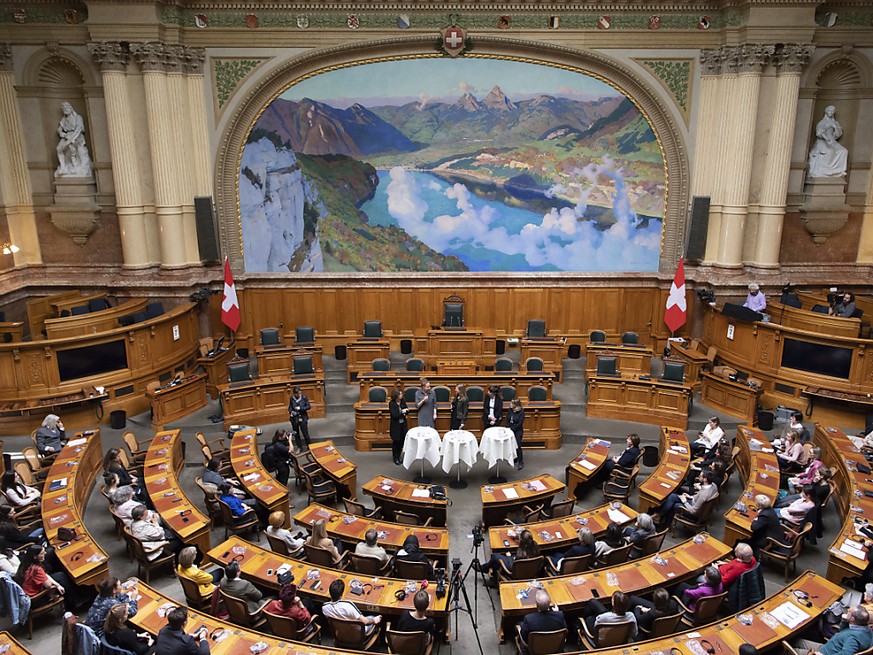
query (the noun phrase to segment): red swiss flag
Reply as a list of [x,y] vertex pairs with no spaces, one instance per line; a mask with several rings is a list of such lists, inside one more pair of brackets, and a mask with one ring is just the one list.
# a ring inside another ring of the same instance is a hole
[[224,264],[224,286],[221,318],[222,322],[234,332],[238,331],[241,321],[240,308],[235,288],[235,284],[229,262],[226,256]]
[[687,317],[686,290],[684,272],[684,258],[681,257],[674,277],[666,304],[664,319],[665,323],[672,333],[682,327],[686,322]]

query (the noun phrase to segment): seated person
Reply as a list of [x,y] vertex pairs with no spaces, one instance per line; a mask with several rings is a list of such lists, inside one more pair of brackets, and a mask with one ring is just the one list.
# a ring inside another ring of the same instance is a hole
[[751,535],[748,541],[754,552],[759,552],[762,547],[766,545],[768,538],[772,538],[782,543],[784,539],[784,530],[777,512],[772,506],[771,500],[767,495],[759,494],[754,499],[759,513],[750,525]]
[[202,483],[210,490],[214,487],[214,492],[218,492],[222,484],[228,484],[231,488],[231,492],[242,499],[245,498],[245,491],[241,489],[239,481],[233,478],[225,478],[219,471],[219,462],[217,458],[212,458],[205,464],[201,479]]
[[854,313],[856,308],[853,294],[849,292],[845,292],[841,296],[838,302],[830,309],[829,314],[835,316],[845,318],[851,318]]
[[596,540],[594,545],[595,555],[595,559],[599,559],[613,551],[628,544],[623,534],[621,526],[614,522],[610,522],[607,527],[603,539]]
[[365,540],[357,544],[355,550],[355,554],[376,558],[383,564],[388,561],[389,556],[385,549],[377,543],[378,534],[375,529],[369,528],[365,534]]
[[48,414],[42,423],[41,427],[37,429],[35,437],[38,451],[41,456],[48,456],[57,455],[66,441],[66,437],[63,424],[59,416],[52,414]]
[[[833,473],[830,469],[823,467],[819,467],[812,476],[812,480],[808,486],[812,486],[811,499],[818,505],[822,504],[830,491],[830,486],[829,481],[833,478]],[[781,509],[787,507],[797,500],[801,498],[802,487],[807,485],[795,485],[796,493],[791,493],[778,500],[775,504],[776,509]]]
[[122,462],[120,455],[121,451],[117,448],[110,448],[105,455],[103,466],[105,472],[115,473],[118,477],[120,484],[135,487],[139,486],[139,478],[130,474]]
[[777,453],[777,458],[780,468],[783,472],[800,472],[807,466],[807,454],[800,440],[801,436],[796,430],[788,430],[781,444],[781,453]]
[[103,635],[107,643],[117,648],[123,649],[135,655],[154,655],[153,638],[147,633],[137,633],[128,624],[129,607],[128,603],[118,603],[111,608],[107,614],[103,627]]
[[118,488],[110,497],[110,501],[116,515],[123,520],[125,526],[129,526],[132,520],[132,512],[135,507],[143,505],[139,501],[134,498],[134,490],[131,486],[127,485]]
[[240,578],[240,573],[241,569],[239,564],[236,560],[232,560],[225,566],[225,575],[219,584],[220,589],[226,593],[234,597],[245,601],[249,613],[254,614],[260,610],[262,603],[263,596],[262,592],[249,581]]
[[796,648],[799,653],[806,655],[853,655],[869,649],[873,644],[873,633],[869,626],[869,612],[863,607],[859,605],[849,608],[847,615],[848,626],[844,629],[839,631],[823,644],[813,641],[801,640],[796,643]]
[[645,540],[656,532],[653,520],[648,513],[640,513],[637,517],[633,525],[625,528],[622,534],[626,540],[634,544],[634,549],[640,551],[643,549]]
[[787,481],[788,490],[789,494],[799,493],[800,488],[804,485],[813,483],[816,471],[823,467],[822,452],[819,447],[815,446],[810,451],[811,460],[803,471],[794,477],[789,477]]
[[307,545],[318,547],[329,551],[335,563],[340,561],[341,555],[337,545],[327,534],[326,525],[323,519],[318,519],[312,526],[312,530],[311,535],[303,542]]
[[657,525],[665,526],[670,525],[676,512],[680,510],[692,517],[696,517],[706,502],[710,500],[718,493],[718,487],[714,484],[715,476],[713,471],[703,471],[703,481],[699,490],[692,496],[686,493],[678,494],[670,494],[652,516]]
[[363,615],[354,603],[342,599],[345,589],[345,582],[338,578],[330,584],[329,589],[330,601],[322,605],[322,613],[325,617],[340,620],[357,620],[363,622],[365,626],[365,632],[369,635],[382,620],[382,615],[368,616]]
[[587,602],[583,616],[589,632],[595,636],[597,627],[603,623],[616,624],[629,622],[633,624],[630,637],[631,641],[636,638],[638,630],[635,615],[629,611],[629,597],[621,591],[614,591],[611,598],[611,610],[607,610],[603,603],[598,598],[593,598]]
[[267,526],[267,511],[260,505],[256,501],[251,504],[245,503],[236,496],[233,492],[230,484],[225,483],[219,487],[219,500],[225,503],[229,507],[234,518],[239,524],[249,520],[250,512],[254,512],[257,517],[260,528],[263,529]]
[[720,419],[716,416],[712,416],[702,431],[698,433],[698,437],[691,445],[691,452],[694,457],[701,457],[708,451],[717,445],[724,436],[724,431],[720,426]]
[[537,612],[527,613],[519,625],[519,633],[523,641],[527,643],[528,637],[531,632],[548,632],[563,629],[567,627],[563,612],[553,605],[548,592],[543,589],[536,590],[535,599]]
[[405,539],[401,548],[396,555],[396,560],[425,563],[427,566],[427,572],[425,577],[432,578],[434,571],[434,563],[428,558],[426,554],[421,551],[418,537],[414,535],[408,535]]
[[758,283],[750,283],[748,286],[748,294],[743,306],[758,312],[764,312],[766,309],[766,300],[765,295],[761,292]]
[[210,571],[203,570],[195,563],[197,558],[197,549],[192,546],[186,546],[180,552],[178,557],[177,574],[182,577],[189,579],[195,582],[199,585],[199,591],[202,596],[206,596],[212,594],[216,586],[224,576],[224,570],[218,567]]
[[31,530],[26,535],[20,530],[15,519],[16,513],[15,508],[9,505],[2,505],[0,508],[0,548],[6,548],[15,549],[26,544],[37,543],[46,543],[44,528],[40,527]]
[[23,507],[38,503],[40,499],[41,495],[40,491],[32,487],[27,486],[23,484],[17,474],[12,470],[7,470],[0,480],[0,488],[10,504],[16,507]]
[[722,588],[729,589],[738,578],[744,573],[754,568],[757,564],[752,547],[746,543],[740,542],[735,547],[734,552],[735,558],[731,560],[713,563],[717,566],[718,571],[721,576]]
[[[72,612],[76,611],[85,599],[85,593],[67,574],[61,571],[55,571],[49,575],[45,568],[46,550],[42,545],[36,544],[27,547],[20,559],[18,570],[13,578],[31,599],[38,595],[48,588],[53,589],[64,598],[65,609]],[[49,602],[51,598],[47,596],[35,602],[34,607],[38,607]]]
[[208,629],[204,626],[193,634],[187,635],[184,631],[188,618],[188,611],[186,607],[182,606],[174,608],[167,613],[167,625],[161,629],[155,640],[155,652],[161,655],[175,655],[179,654],[192,655],[209,655]]
[[589,555],[593,555],[595,547],[593,534],[590,528],[584,527],[577,530],[578,542],[572,546],[565,552],[555,552],[547,555],[556,569],[560,569],[562,560],[568,558]]
[[633,468],[640,455],[640,437],[636,434],[629,434],[626,440],[626,447],[624,451],[618,455],[606,460],[601,470],[595,480],[601,482],[609,478],[614,468],[617,467],[629,471]]
[[264,609],[268,613],[293,619],[298,631],[307,630],[303,632],[298,632],[299,637],[304,637],[315,628],[315,624],[310,624],[312,614],[310,609],[307,605],[297,594],[296,584],[290,583],[282,586],[279,592],[279,598],[268,603]]
[[805,485],[801,490],[800,497],[789,505],[778,510],[779,517],[783,520],[789,523],[794,527],[799,527],[805,520],[807,515],[816,505],[813,499],[814,488],[810,485]]
[[417,591],[413,599],[414,610],[404,612],[400,616],[393,629],[400,632],[425,632],[428,636],[429,642],[436,636],[436,625],[434,619],[425,615],[430,601],[430,596],[424,589]]
[[97,585],[98,594],[86,616],[85,623],[93,629],[98,638],[103,636],[104,623],[108,614],[113,607],[119,604],[125,604],[128,609],[127,617],[137,614],[139,594],[135,589],[130,593],[124,593],[120,580],[113,576],[109,576],[99,581]]
[[719,459],[714,459],[709,466],[702,468],[696,475],[693,468],[680,488],[680,493],[693,494],[697,492],[704,483],[704,477],[703,472],[707,470],[712,472],[712,481],[719,490],[724,481],[726,476],[724,462]]
[[724,591],[721,575],[715,566],[708,566],[704,571],[703,581],[699,582],[695,585],[688,583],[680,583],[676,588],[675,592],[688,607],[693,612],[696,608],[696,603],[698,599],[705,597],[719,594]]
[[784,431],[793,430],[799,434],[801,443],[807,443],[812,439],[809,430],[802,424],[803,415],[800,411],[792,411],[790,417],[789,423]]
[[155,544],[164,541],[163,551],[173,553],[177,558],[184,545],[182,541],[171,531],[161,526],[160,517],[157,512],[147,509],[144,505],[139,505],[132,510],[132,520],[130,526],[131,535],[141,541],[147,550],[147,556],[149,560],[154,560],[161,556],[162,549],[148,550]]
[[[478,566],[479,571],[491,574],[492,578],[489,582],[492,586],[497,587],[496,579],[501,561],[509,571],[512,569],[515,559],[526,559],[540,556],[540,551],[538,546],[534,540],[532,533],[528,530],[523,530],[519,536],[519,544],[515,552],[509,551],[505,553],[498,553],[492,552],[489,561]],[[400,551],[396,558],[401,559]]]
[[269,514],[268,521],[269,525],[266,529],[267,534],[284,542],[290,552],[296,551],[303,547],[304,541],[300,532],[296,538],[288,529],[283,527],[285,522],[285,514],[281,511],[274,511]]
[[103,472],[103,488],[102,492],[108,499],[111,507],[112,505],[112,496],[119,488],[121,486],[117,474],[107,471]]
[[647,632],[651,631],[655,620],[664,616],[675,615],[679,610],[677,603],[672,599],[668,591],[661,586],[654,591],[651,600],[635,595],[629,597],[630,608],[636,619],[639,628]]
[[700,470],[710,467],[714,461],[719,461],[724,464],[725,470],[731,463],[733,458],[732,449],[730,445],[726,439],[722,438],[715,447],[706,453],[702,459],[692,462],[691,467]]
[[3,547],[0,551],[0,572],[5,572],[10,576],[14,576],[20,565],[20,560],[17,554],[17,551]]

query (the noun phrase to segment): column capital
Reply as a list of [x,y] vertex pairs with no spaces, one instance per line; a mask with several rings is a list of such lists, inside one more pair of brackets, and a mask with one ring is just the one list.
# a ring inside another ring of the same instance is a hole
[[811,56],[815,50],[815,46],[811,44],[786,44],[780,48],[777,48],[773,57],[773,62],[780,73],[800,73],[808,63]]
[[11,72],[13,69],[12,45],[8,43],[0,43],[0,72]]
[[165,70],[169,73],[179,73],[183,72],[183,67],[185,63],[185,46],[180,44],[167,44],[164,46]]
[[712,76],[719,75],[721,71],[723,56],[720,49],[702,49],[700,53],[700,60],[702,67],[702,75],[707,76]]
[[86,45],[94,60],[100,68],[101,72],[112,71],[125,71],[130,61],[130,49],[122,46],[119,42],[91,42]]
[[187,47],[186,45],[184,55],[184,69],[186,74],[191,75],[203,75],[205,58],[205,48]]
[[161,42],[146,42],[144,43],[131,43],[130,48],[136,62],[143,72],[164,72],[166,69],[166,62],[167,58],[166,53],[167,48],[165,44]]
[[740,49],[740,65],[739,72],[753,72],[760,73],[765,65],[769,63],[776,47],[772,45],[756,44],[744,44]]

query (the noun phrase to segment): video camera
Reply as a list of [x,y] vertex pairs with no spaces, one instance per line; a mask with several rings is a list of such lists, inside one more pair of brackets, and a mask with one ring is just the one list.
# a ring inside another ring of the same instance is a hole
[[714,303],[716,299],[715,292],[710,289],[701,289],[697,290],[696,294],[699,300],[707,304]]
[[[447,573],[445,568],[435,568],[434,571],[436,579],[436,598],[439,599],[445,597],[447,590]],[[457,559],[458,562],[460,566],[460,559]]]
[[484,528],[481,522],[473,526],[472,532],[473,540],[473,546],[477,547],[481,546],[484,542]]

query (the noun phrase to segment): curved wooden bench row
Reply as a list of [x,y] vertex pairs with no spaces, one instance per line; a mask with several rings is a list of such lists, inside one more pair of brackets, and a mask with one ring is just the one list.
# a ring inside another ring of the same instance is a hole
[[[725,514],[725,543],[732,546],[739,540],[748,538],[751,534],[751,525],[759,512],[754,499],[758,495],[766,495],[774,504],[778,493],[780,481],[780,472],[777,458],[768,438],[759,430],[745,426],[738,426],[736,444],[741,449],[737,455],[736,467],[739,473],[745,480],[745,487],[738,500]],[[751,450],[750,439],[757,439],[767,450]]]
[[691,450],[689,442],[683,429],[675,427],[662,426],[659,446],[660,460],[658,465],[646,480],[639,485],[639,501],[638,508],[640,512],[648,512],[662,503],[666,497],[675,492],[685,479],[689,472],[691,459]]
[[581,484],[585,484],[599,473],[609,456],[611,442],[597,438],[589,438],[582,450],[575,458],[568,463],[565,473],[568,497],[575,498],[576,487]]
[[446,525],[446,517],[448,500],[436,500],[426,495],[422,495],[420,491],[428,489],[430,485],[404,481],[387,476],[377,476],[361,486],[362,493],[373,497],[375,505],[383,509],[383,516],[392,516],[395,509],[417,514],[423,522],[432,517],[434,525],[442,527]]
[[263,465],[259,456],[256,429],[250,429],[235,432],[232,437],[230,449],[230,460],[235,475],[246,491],[270,512],[281,511],[286,517],[286,525],[290,524],[290,514],[289,491],[287,487],[279,483]]

